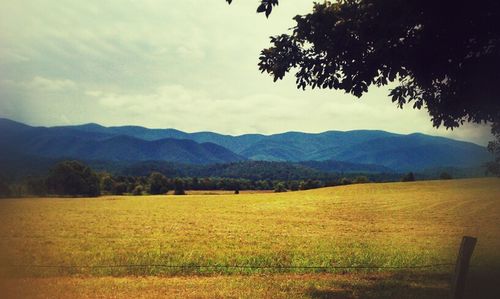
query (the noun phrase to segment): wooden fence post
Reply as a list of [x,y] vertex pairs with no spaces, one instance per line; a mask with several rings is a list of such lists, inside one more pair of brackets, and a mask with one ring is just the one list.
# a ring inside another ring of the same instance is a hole
[[464,236],[461,243],[456,263],[455,272],[452,283],[451,296],[452,299],[462,299],[464,294],[466,278],[469,266],[470,259],[471,257],[477,241],[477,238],[472,237],[468,236]]

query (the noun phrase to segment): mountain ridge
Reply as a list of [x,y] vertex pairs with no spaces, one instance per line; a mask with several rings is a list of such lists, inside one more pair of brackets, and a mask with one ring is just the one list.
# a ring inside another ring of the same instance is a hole
[[257,160],[283,162],[324,161],[334,161],[381,166],[398,171],[418,170],[440,167],[474,167],[491,159],[491,155],[487,152],[486,148],[474,143],[420,133],[404,134],[393,133],[380,130],[357,130],[343,131],[331,130],[320,133],[306,133],[294,131],[268,135],[260,134],[225,135],[207,131],[188,133],[175,129],[150,129],[139,126],[119,126],[107,127],[94,123],[70,126],[35,127],[6,119],[0,119],[0,132],[6,140],[0,143],[12,150],[28,150],[27,154],[36,154],[48,157],[69,156],[85,159],[159,160],[198,164],[223,163],[247,160]]

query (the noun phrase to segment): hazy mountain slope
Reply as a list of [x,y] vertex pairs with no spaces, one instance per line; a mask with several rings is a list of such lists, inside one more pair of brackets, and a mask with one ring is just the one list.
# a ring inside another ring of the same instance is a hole
[[[258,134],[248,134],[235,137],[234,136],[219,134],[211,132],[205,132],[187,133],[174,129],[150,129],[138,126],[103,127],[97,124],[83,124],[85,125],[72,126],[71,128],[81,131],[102,133],[110,135],[126,135],[150,141],[167,138],[184,139],[189,139],[201,143],[209,142],[217,144],[227,148],[235,153],[239,153],[252,144],[266,137],[266,136]],[[67,127],[59,127],[62,128],[69,128]]]
[[411,170],[421,170],[438,166],[443,167],[469,167],[478,166],[492,158],[485,148],[479,146],[472,143],[462,142],[440,137],[429,136],[421,134],[411,134],[395,137],[382,138],[360,143],[346,148],[342,151],[335,154],[332,158],[342,161],[357,163],[378,164],[400,171]]
[[69,158],[89,160],[132,161],[159,160],[198,164],[223,163],[245,160],[245,158],[236,154],[225,148],[213,143],[198,143],[193,140],[168,138],[150,141],[124,135],[117,135],[105,133],[104,131],[82,130],[61,127],[49,128],[22,126],[1,120],[0,125],[0,154],[5,157],[15,155],[34,156],[50,158]]
[[225,135],[209,132],[187,133],[173,129],[149,129],[137,126],[105,127],[95,124],[46,128],[42,127],[32,127],[4,119],[0,123],[0,134],[4,135],[0,144],[11,151],[24,151],[27,147],[32,151],[28,154],[37,154],[49,157],[68,155],[93,159],[163,160],[190,163],[199,163],[228,162],[246,159],[254,160],[299,162],[304,161],[323,161],[330,160],[360,164],[372,164],[389,168],[396,171],[416,171],[429,168],[450,167],[475,167],[491,159],[491,155],[487,152],[486,148],[472,143],[421,134],[404,135],[372,130],[338,131],[329,131],[315,134],[296,132],[290,132],[271,135],[249,134],[238,136]]

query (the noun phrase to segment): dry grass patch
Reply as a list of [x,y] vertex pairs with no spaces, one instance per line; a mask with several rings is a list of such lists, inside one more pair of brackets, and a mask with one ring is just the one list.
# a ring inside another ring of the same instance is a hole
[[[54,279],[54,283],[76,284],[86,290],[81,295],[92,294],[85,285],[95,286],[104,296],[124,287],[123,281],[137,281],[137,285],[152,283],[156,287],[155,282],[169,285],[176,281],[221,281],[217,290],[207,287],[206,292],[217,297],[220,288],[236,289],[248,282],[248,294],[266,295],[266,290],[258,291],[260,285],[271,293],[322,297],[321,283],[311,290],[301,277],[297,285],[300,291],[294,291],[295,279],[283,283],[286,287],[266,284],[267,278],[259,275],[354,272],[352,275],[379,275],[350,269],[193,268],[187,266],[249,265],[279,267],[326,266],[365,266],[404,267],[440,263],[454,263],[460,240],[465,233],[477,236],[479,240],[472,261],[479,275],[500,268],[500,180],[495,178],[425,182],[352,185],[297,192],[275,193],[171,196],[111,197],[75,199],[46,198],[0,200],[0,265],[64,265],[87,266],[118,265],[179,265],[187,268],[145,267],[122,267],[114,268],[98,267],[40,268],[36,267],[2,268],[3,276],[31,279],[38,277],[34,283]],[[438,275],[447,275],[453,271],[453,266],[426,270],[432,281]],[[333,279],[324,284],[349,290],[349,285],[338,285]],[[182,278],[155,279],[147,276],[173,276],[182,274]],[[285,276],[272,276],[277,279],[289,279]],[[256,276],[239,276],[243,274],[259,274]],[[129,276],[145,276],[145,278],[133,278]],[[372,269],[380,272],[388,269]]]

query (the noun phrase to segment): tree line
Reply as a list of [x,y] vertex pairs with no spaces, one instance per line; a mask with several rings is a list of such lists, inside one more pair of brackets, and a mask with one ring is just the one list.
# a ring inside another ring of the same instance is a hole
[[[186,194],[186,190],[216,190],[233,191],[238,194],[240,190],[256,190],[282,192],[304,190],[343,185],[377,182],[396,181],[409,182],[417,180],[416,175],[411,172],[399,177],[383,174],[350,174],[343,176],[332,174],[304,179],[294,179],[295,175],[280,173],[276,176],[269,175],[267,179],[262,178],[258,171],[253,174],[254,179],[246,177],[225,177],[209,176],[205,177],[189,176],[173,176],[157,171],[152,171],[147,175],[132,175],[112,174],[106,171],[96,172],[88,166],[78,161],[63,161],[56,164],[46,176],[29,176],[19,181],[9,182],[0,176],[0,197],[49,196],[70,196],[74,197],[83,196],[93,197],[103,195],[156,195],[167,194],[182,195]],[[451,175],[446,172],[442,172],[438,179],[452,179]],[[263,168],[265,173],[272,173],[271,169]],[[419,174],[419,180],[428,178]],[[258,169],[251,167],[252,172]],[[293,179],[279,179],[284,177]]]
[[153,171],[148,175],[114,175],[105,171],[96,172],[86,165],[77,161],[62,161],[55,165],[46,176],[28,177],[16,182],[8,183],[6,179],[0,179],[0,197],[43,196],[53,195],[60,196],[75,196],[122,195],[126,194],[135,195],[154,195],[171,193],[177,195],[184,195],[186,190],[229,190],[237,193],[241,190],[268,190],[279,192],[305,190],[331,186],[370,182],[373,180],[367,176],[359,175],[348,177],[340,177],[332,175],[322,179],[315,178],[305,179],[261,179],[256,179],[225,177],[187,177],[167,176],[157,171]]

